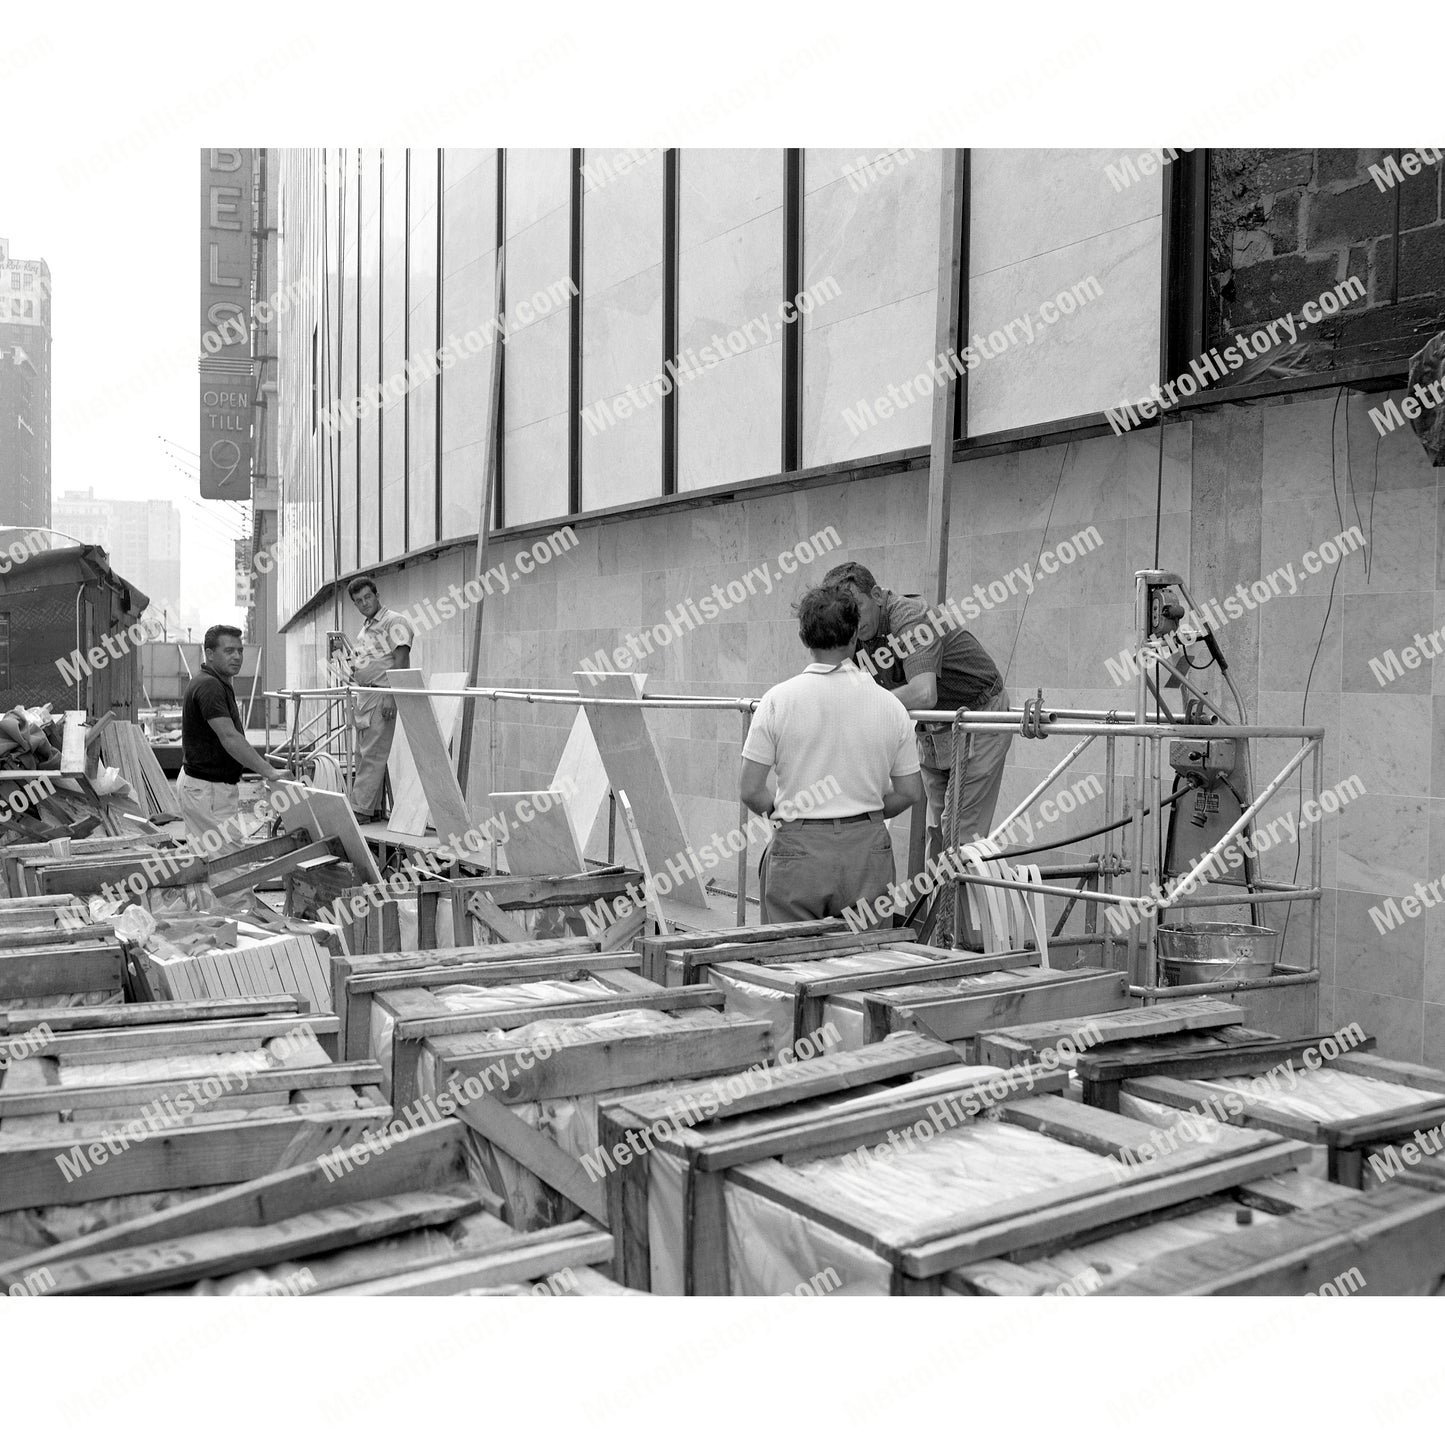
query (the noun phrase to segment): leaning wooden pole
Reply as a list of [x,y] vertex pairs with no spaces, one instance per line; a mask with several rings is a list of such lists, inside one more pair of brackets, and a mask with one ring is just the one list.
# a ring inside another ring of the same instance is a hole
[[[957,148],[944,148],[941,159],[939,248],[936,297],[935,365],[942,363],[947,378],[933,394],[923,594],[933,605],[945,601],[947,590],[947,562],[950,516],[950,476],[953,446],[953,418],[958,386],[950,360],[956,354],[961,287],[967,284],[962,275],[964,168],[967,153]],[[913,809],[910,832],[909,869],[911,876],[923,868],[926,818],[922,806]]]
[[[497,327],[490,360],[488,420],[482,467],[482,500],[478,527],[475,570],[476,577],[483,575],[494,507],[496,463],[502,421],[501,382],[505,264],[505,242],[501,242],[497,252],[493,316]],[[458,779],[464,799],[467,792],[475,718],[475,699],[468,695],[463,701],[458,749]],[[466,657],[466,684],[469,688],[478,686],[485,597],[483,593],[473,608],[473,626]]]
[[927,524],[923,594],[931,603],[940,604],[946,598],[950,503],[949,481],[953,447],[953,415],[958,386],[950,361],[957,353],[960,289],[966,282],[960,274],[963,243],[963,168],[965,152],[954,147],[943,150],[940,195],[940,227],[935,332],[935,363],[944,365],[946,379],[933,394]]

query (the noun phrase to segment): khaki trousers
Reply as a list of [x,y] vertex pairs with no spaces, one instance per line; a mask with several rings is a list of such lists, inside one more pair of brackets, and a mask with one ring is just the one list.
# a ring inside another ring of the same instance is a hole
[[358,747],[357,768],[351,792],[351,802],[355,813],[368,815],[382,811],[387,764],[396,728],[396,717],[382,718],[382,698],[374,696],[367,699],[375,705],[365,709],[358,703],[356,715]]
[[781,823],[758,864],[762,923],[791,922],[843,916],[843,910],[886,893],[896,877],[890,835],[880,812],[857,821],[799,820]]

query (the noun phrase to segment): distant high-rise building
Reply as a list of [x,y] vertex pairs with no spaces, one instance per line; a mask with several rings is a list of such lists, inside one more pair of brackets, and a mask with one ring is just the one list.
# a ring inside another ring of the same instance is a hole
[[129,500],[97,498],[93,489],[63,492],[54,502],[54,526],[60,531],[85,542],[93,542],[107,549],[112,569],[146,593],[153,605],[175,616],[179,606],[181,579],[181,524],[178,509],[167,500]]
[[48,526],[51,521],[51,273],[45,260],[22,260],[11,256],[8,241],[0,237],[0,523],[21,526]]

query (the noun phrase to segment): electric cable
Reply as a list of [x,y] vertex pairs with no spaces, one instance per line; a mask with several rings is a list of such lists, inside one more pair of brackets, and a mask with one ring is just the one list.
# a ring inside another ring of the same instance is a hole
[[[1342,555],[1335,565],[1323,621],[1306,680],[1302,702],[1300,726],[1305,728],[1310,690],[1313,675],[1328,627],[1343,557]],[[1338,388],[1331,420],[1331,470],[1332,492],[1335,502],[1340,529],[1343,533],[1343,511],[1339,496],[1335,440],[1335,430],[1341,400],[1345,389],[1343,385]],[[1287,904],[1284,926],[1281,931],[1279,957],[1283,958],[1291,919],[1294,899]],[[1297,884],[1303,846],[1302,837],[1296,836],[1296,856],[1291,882]],[[1301,768],[1298,780],[1298,810],[1303,811],[1304,776]],[[1346,460],[1348,472],[1350,458],[1347,451]]]

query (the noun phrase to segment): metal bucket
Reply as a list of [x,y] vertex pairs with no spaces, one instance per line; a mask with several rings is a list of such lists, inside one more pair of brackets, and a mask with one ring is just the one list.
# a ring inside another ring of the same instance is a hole
[[1161,926],[1157,929],[1157,953],[1165,984],[1172,986],[1238,980],[1256,980],[1270,977],[1273,972],[1279,941],[1277,930],[1246,924],[1206,922],[1202,923]]

